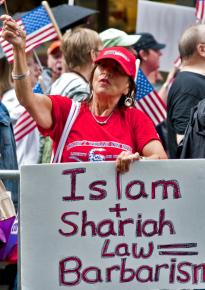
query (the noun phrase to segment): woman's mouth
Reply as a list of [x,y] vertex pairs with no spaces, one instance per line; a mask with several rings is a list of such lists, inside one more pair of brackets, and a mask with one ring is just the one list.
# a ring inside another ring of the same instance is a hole
[[101,78],[99,82],[105,84],[110,84],[109,80],[107,79],[109,78],[102,78],[102,80]]

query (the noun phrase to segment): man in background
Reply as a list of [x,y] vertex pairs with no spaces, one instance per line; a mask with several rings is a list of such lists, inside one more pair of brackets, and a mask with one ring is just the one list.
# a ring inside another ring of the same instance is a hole
[[177,146],[183,138],[190,116],[191,109],[201,100],[205,97],[205,24],[196,24],[186,29],[184,33],[183,33],[179,42],[179,51],[182,62],[181,68],[174,81],[168,93],[168,101],[167,105],[168,111],[168,152],[170,158],[177,158]]
[[44,91],[47,93],[51,92],[50,91],[51,85],[60,77],[63,72],[63,57],[62,52],[60,47],[61,43],[60,41],[55,41],[51,43],[47,50],[47,68],[43,70],[42,75],[42,79],[44,87]]

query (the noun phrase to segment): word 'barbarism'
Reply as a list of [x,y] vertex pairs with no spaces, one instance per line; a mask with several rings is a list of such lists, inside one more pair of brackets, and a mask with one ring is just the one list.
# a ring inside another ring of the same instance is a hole
[[138,286],[139,284],[151,282],[159,282],[161,277],[166,277],[167,283],[173,284],[174,283],[178,283],[182,284],[187,283],[194,285],[205,282],[205,262],[198,265],[187,261],[179,262],[174,258],[167,262],[161,264],[157,264],[152,266],[148,265],[139,265],[141,266],[128,265],[127,259],[125,258],[120,259],[120,262],[105,268],[93,265],[91,266],[85,266],[79,257],[70,256],[64,259],[59,262],[59,283],[63,286],[75,286],[84,283],[89,284],[112,283],[114,282],[126,284],[130,283],[134,286]]

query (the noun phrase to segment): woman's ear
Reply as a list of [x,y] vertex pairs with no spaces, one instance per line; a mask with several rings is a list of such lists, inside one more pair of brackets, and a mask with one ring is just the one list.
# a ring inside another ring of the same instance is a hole
[[123,93],[123,95],[127,96],[129,92],[130,87],[129,80],[127,84],[127,85],[124,90]]

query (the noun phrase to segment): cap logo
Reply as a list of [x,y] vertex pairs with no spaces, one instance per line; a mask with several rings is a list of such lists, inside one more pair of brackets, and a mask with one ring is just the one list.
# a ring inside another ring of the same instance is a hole
[[126,55],[121,52],[113,50],[108,50],[110,51],[106,51],[105,50],[104,55],[109,55],[109,54],[121,56],[123,58],[127,61],[129,62],[130,60]]

